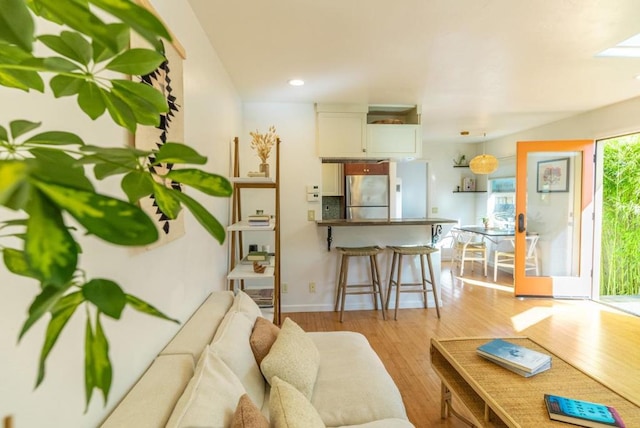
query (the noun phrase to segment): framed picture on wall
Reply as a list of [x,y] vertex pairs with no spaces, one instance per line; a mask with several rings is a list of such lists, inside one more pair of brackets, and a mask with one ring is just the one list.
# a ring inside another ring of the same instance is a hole
[[569,158],[562,158],[553,160],[539,161],[537,164],[537,192],[541,193],[558,192],[568,192],[569,188]]

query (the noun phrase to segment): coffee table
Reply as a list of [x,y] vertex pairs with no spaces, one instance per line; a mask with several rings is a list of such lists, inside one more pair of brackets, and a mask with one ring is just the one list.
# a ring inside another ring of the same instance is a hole
[[[543,398],[545,393],[563,396],[610,405],[618,410],[627,427],[640,427],[640,407],[560,358],[529,338],[519,337],[502,339],[552,356],[552,368],[529,378],[523,377],[499,366],[479,356],[476,352],[477,347],[495,338],[477,338],[431,339],[431,365],[441,381],[441,415],[443,419],[453,414],[472,426],[485,427],[570,427],[571,425],[550,420],[547,413]],[[468,411],[470,418],[463,416],[452,407],[454,398],[462,404]]]

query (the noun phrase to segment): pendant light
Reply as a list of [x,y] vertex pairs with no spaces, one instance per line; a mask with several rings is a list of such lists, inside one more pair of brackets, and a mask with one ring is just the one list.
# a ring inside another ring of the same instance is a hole
[[[496,157],[484,153],[484,142],[483,145],[483,154],[475,157],[470,161],[469,165],[470,169],[474,174],[483,175],[490,174],[494,172],[498,167],[498,161]],[[486,132],[483,136],[486,137]]]

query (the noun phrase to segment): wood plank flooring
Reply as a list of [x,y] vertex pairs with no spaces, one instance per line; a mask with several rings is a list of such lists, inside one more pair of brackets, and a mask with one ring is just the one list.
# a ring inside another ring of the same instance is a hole
[[394,322],[392,315],[384,322],[380,311],[345,311],[344,323],[339,323],[339,314],[335,312],[284,313],[282,317],[290,317],[306,331],[324,331],[347,330],[360,332],[366,336],[400,389],[410,421],[417,427],[462,427],[466,426],[454,417],[444,420],[440,419],[440,382],[430,366],[429,347],[430,338],[527,336],[636,403],[640,406],[640,318],[591,301],[542,299],[518,299],[513,296],[511,275],[499,276],[498,283],[474,273],[465,271],[465,278],[459,278],[455,269],[451,269],[448,262],[443,262],[442,290],[444,305],[441,309],[441,320],[437,318],[435,308],[423,309],[402,309],[398,311],[398,320]]

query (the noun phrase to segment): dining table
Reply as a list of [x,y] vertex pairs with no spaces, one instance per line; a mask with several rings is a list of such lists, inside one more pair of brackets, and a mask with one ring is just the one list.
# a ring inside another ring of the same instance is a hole
[[481,225],[468,225],[466,226],[457,226],[456,229],[467,232],[475,233],[481,235],[486,238],[495,243],[496,243],[501,239],[499,238],[514,237],[515,235],[515,228],[486,227]]

